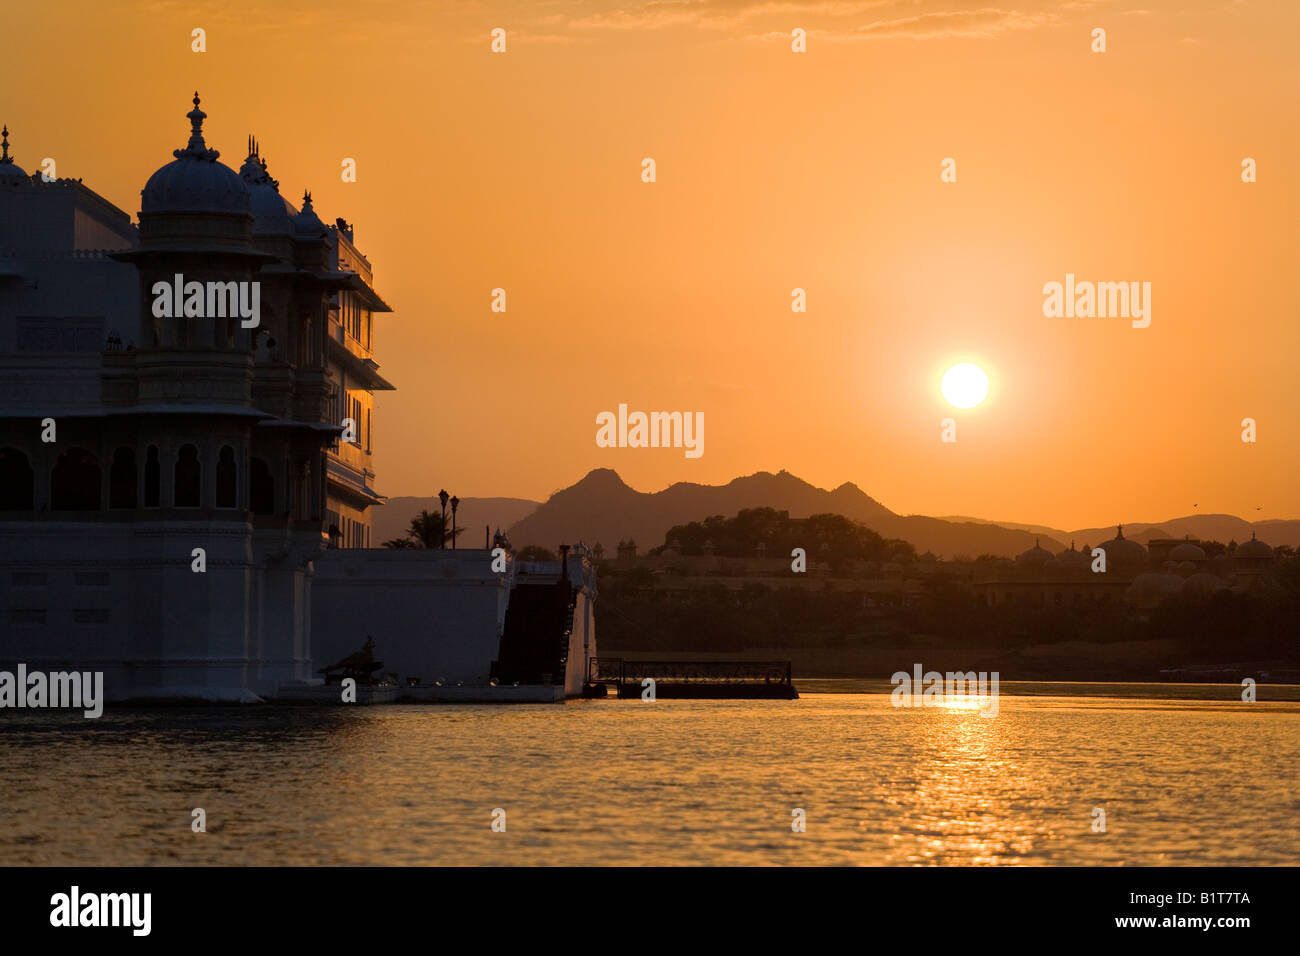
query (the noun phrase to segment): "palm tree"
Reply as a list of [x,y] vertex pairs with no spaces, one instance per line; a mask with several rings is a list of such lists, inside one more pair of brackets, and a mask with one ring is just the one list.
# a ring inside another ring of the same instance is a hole
[[[442,547],[453,536],[442,514],[422,510],[418,515],[412,518],[405,538],[393,539],[382,544],[387,548],[412,548],[435,549]],[[466,529],[456,528],[456,537]]]

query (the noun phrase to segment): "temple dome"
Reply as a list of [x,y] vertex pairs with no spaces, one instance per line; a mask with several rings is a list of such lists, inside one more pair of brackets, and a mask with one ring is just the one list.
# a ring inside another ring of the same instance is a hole
[[1038,538],[1036,538],[1035,546],[1021,553],[1016,559],[1018,564],[1025,565],[1037,565],[1041,566],[1052,562],[1054,557],[1051,552],[1041,547]]
[[141,213],[182,213],[201,212],[248,213],[250,201],[249,192],[243,180],[235,171],[217,161],[220,152],[207,148],[202,135],[202,122],[206,115],[199,107],[199,97],[196,91],[193,101],[194,109],[187,115],[192,125],[191,135],[186,148],[173,151],[176,160],[160,168],[150,177],[142,191]]
[[248,188],[250,196],[250,210],[254,217],[253,232],[257,235],[273,234],[278,235],[292,234],[294,230],[294,220],[300,212],[278,192],[278,180],[273,179],[268,172],[266,159],[260,156],[258,143],[250,136],[249,153],[238,174]]
[[1054,561],[1058,566],[1068,568],[1088,568],[1091,564],[1090,552],[1077,550],[1072,542],[1070,548],[1057,555]]
[[1206,552],[1199,546],[1188,541],[1174,547],[1169,554],[1169,559],[1178,562],[1188,561],[1195,562],[1205,561],[1207,557]]
[[1107,567],[1126,568],[1140,568],[1146,566],[1149,559],[1147,550],[1139,543],[1123,537],[1122,524],[1117,529],[1117,537],[1100,545],[1106,553]]
[[315,213],[312,204],[310,192],[304,192],[303,208],[294,219],[294,232],[300,238],[310,239],[321,238],[326,234],[327,230],[324,224]]
[[1272,555],[1273,549],[1265,543],[1256,539],[1253,531],[1251,539],[1238,546],[1235,552],[1235,557],[1246,558],[1266,558]]
[[0,132],[2,139],[0,143],[0,181],[14,181],[28,179],[27,173],[13,161],[8,152],[8,142],[7,138],[8,132],[6,124]]

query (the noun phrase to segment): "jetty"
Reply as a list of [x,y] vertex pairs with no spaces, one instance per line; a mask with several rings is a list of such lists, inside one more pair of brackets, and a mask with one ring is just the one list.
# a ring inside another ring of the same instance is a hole
[[652,679],[656,698],[721,699],[795,699],[799,696],[793,684],[790,661],[665,661],[599,657],[590,659],[587,685],[593,688],[612,689],[619,698],[640,698]]

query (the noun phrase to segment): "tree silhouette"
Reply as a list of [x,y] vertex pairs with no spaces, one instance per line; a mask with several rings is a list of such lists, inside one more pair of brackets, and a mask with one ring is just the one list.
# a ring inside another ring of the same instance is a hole
[[[392,539],[383,543],[384,548],[412,548],[435,549],[445,546],[453,537],[452,531],[441,512],[432,512],[422,509],[419,514],[411,519],[405,538]],[[455,536],[458,537],[467,529],[455,528]]]

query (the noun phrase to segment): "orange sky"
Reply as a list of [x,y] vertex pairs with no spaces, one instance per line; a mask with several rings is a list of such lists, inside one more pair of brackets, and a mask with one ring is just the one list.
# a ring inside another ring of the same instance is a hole
[[[850,479],[898,513],[958,514],[1075,527],[1222,510],[1251,518],[1300,517],[1300,298],[1296,281],[1300,4],[1211,0],[1017,3],[1015,12],[981,4],[836,0],[627,0],[605,3],[77,2],[7,8],[6,93],[0,103],[17,162],[34,172],[44,156],[135,216],[143,183],[186,139],[192,90],[201,91],[208,142],[237,170],[253,131],[289,199],[309,188],[322,219],[347,218],[395,314],[376,317],[376,356],[398,392],[380,394],[375,425],[378,485],[385,494],[543,497],[602,465],[642,490],[783,468],[826,488]],[[1086,280],[1152,282],[1153,323],[1140,331],[1124,319],[1044,318],[1042,286],[1070,272]],[[623,402],[634,409],[705,412],[705,451],[597,448],[595,416]],[[948,408],[938,378],[954,361],[977,361],[992,377],[990,400],[969,413]],[[940,419],[958,419],[958,442],[940,443]],[[809,31],[807,54],[790,52],[791,28]],[[1239,440],[1244,416],[1259,421],[1258,444]],[[491,28],[506,28],[508,53],[490,53]],[[958,183],[940,183],[942,158],[957,159]],[[507,289],[508,313],[489,311],[492,288]],[[792,288],[808,290],[808,313],[790,312]],[[1260,181],[1243,185],[1239,164],[1255,157]],[[358,183],[340,181],[342,158],[358,160]],[[208,52],[190,52],[192,28],[207,29]],[[1107,29],[1107,53],[1090,52],[1092,28]],[[640,181],[645,156],[656,158],[658,182]]]

